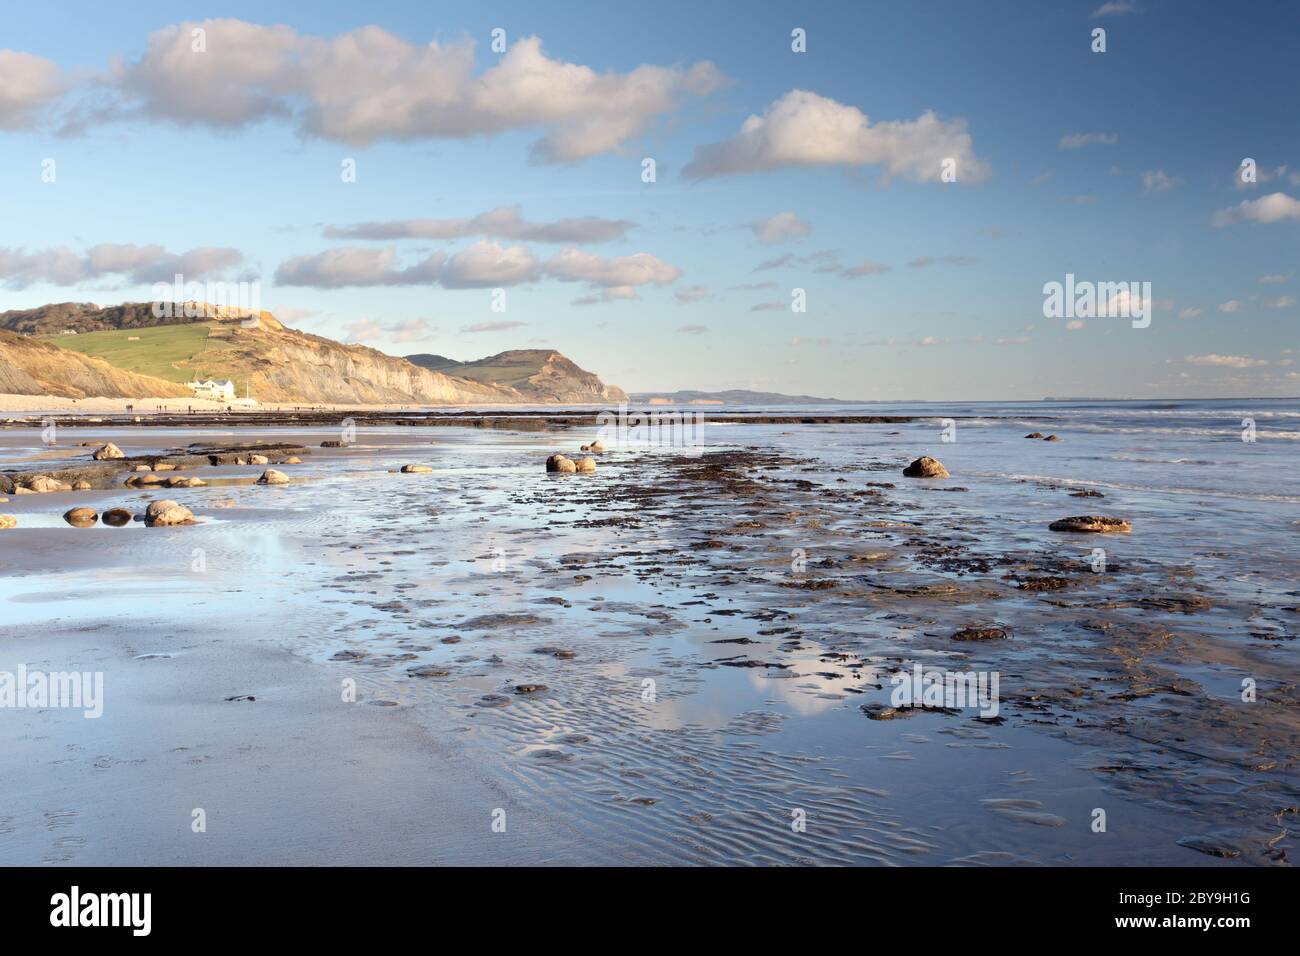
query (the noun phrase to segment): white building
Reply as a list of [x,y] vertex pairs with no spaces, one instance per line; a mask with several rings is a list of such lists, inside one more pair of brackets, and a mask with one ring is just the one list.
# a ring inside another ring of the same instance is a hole
[[229,402],[236,398],[236,391],[233,381],[229,380],[220,381],[210,380],[187,382],[190,388],[194,390],[196,397],[201,398]]

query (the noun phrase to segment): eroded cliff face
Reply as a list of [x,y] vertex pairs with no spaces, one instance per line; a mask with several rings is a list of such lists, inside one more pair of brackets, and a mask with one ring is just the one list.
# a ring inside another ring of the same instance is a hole
[[596,375],[581,368],[557,350],[512,350],[470,362],[459,362],[435,355],[414,355],[406,357],[415,364],[451,375],[510,387],[519,393],[524,401],[537,404],[558,403],[590,404],[625,402],[628,396],[619,387],[607,385]]
[[102,360],[12,333],[0,331],[0,394],[44,395],[68,398],[104,397],[109,398],[182,397],[192,396],[192,392],[183,386],[156,378],[119,369]]
[[[250,397],[263,402],[315,404],[500,404],[597,403],[626,401],[626,394],[552,350],[517,350],[465,364],[439,358],[423,368],[417,355],[415,363],[364,346],[346,344],[288,328],[264,311],[255,321],[228,314],[172,320],[155,316],[150,302],[101,307],[90,303],[62,303],[0,314],[0,327],[28,333],[26,337],[0,331],[13,354],[0,369],[0,392],[85,397],[187,397],[193,393],[182,385],[116,367],[59,345],[57,335],[67,329],[89,332],[140,329],[180,322],[214,322],[197,355],[176,358],[171,364],[185,377],[229,379],[248,384]],[[42,342],[39,335],[52,335],[56,338]]]
[[247,377],[253,398],[266,402],[292,402],[335,404],[464,404],[518,403],[525,400],[512,388],[462,379],[416,366],[405,360],[360,345],[345,345],[325,338],[288,329],[266,313],[254,329],[235,323],[214,329],[211,337],[223,339],[220,358],[210,349],[202,359],[209,368],[216,361],[228,376]]
[[539,401],[600,403],[605,402],[626,402],[629,396],[619,387],[605,384],[598,376],[582,369],[559,352],[551,352],[538,371],[529,377],[532,392],[536,394]]

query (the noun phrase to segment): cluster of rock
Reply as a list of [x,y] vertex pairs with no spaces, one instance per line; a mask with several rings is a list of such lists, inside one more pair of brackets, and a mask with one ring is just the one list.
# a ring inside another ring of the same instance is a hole
[[[596,460],[590,457],[580,458],[570,458],[560,452],[547,457],[545,470],[549,473],[594,473],[596,469]],[[603,454],[606,446],[598,439],[590,443],[580,446],[580,451],[595,454]]]
[[589,457],[573,460],[562,454],[555,454],[548,457],[546,461],[546,472],[563,473],[587,473],[596,471],[596,463],[594,459]]
[[[1129,533],[1132,529],[1131,524],[1128,520],[1103,516],[1089,515],[1091,516],[1071,516],[1052,522],[1049,526],[1049,530],[1057,532],[1098,533]],[[944,478],[951,476],[942,463],[936,459],[928,456],[923,456],[911,462],[903,471],[904,476],[915,478]],[[1034,432],[1024,436],[1029,439],[1039,439],[1047,441],[1058,441],[1055,435],[1044,436],[1040,433]],[[1075,497],[1104,497],[1098,492],[1074,492]]]

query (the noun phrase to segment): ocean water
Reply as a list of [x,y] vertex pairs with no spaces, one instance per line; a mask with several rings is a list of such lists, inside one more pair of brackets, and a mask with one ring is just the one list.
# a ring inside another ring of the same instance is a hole
[[[1294,697],[1300,568],[1299,402],[1263,401],[907,404],[748,409],[770,415],[920,415],[901,424],[739,424],[726,419],[739,408],[703,407],[702,447],[611,448],[594,476],[548,477],[541,460],[590,439],[586,432],[525,433],[465,428],[362,428],[348,450],[316,449],[331,429],[103,429],[131,455],[201,441],[296,440],[313,449],[288,486],[219,485],[154,493],[183,500],[203,521],[193,528],[77,530],[53,520],[73,503],[141,510],[148,493],[128,490],[15,498],[3,507],[21,526],[0,536],[0,636],[11,651],[32,633],[183,634],[188,642],[227,634],[232,610],[247,633],[309,662],[331,695],[344,677],[391,720],[415,725],[560,833],[545,860],[629,863],[1277,864],[1296,838],[1278,812],[1295,801],[1300,734]],[[890,702],[890,677],[915,665],[1001,674],[1002,723],[980,722],[968,711],[872,721],[861,706]],[[682,459],[746,453],[747,494],[691,479]],[[0,465],[85,456],[79,447],[42,448],[37,432],[0,432]],[[1050,533],[1047,524],[1069,514],[1104,514],[1131,520],[1133,533],[1101,537]],[[155,800],[186,792],[189,771],[139,760]],[[120,756],[141,744],[138,722],[115,733],[107,710],[97,751]],[[914,483],[899,472],[922,453],[942,459],[952,478]],[[985,645],[952,641],[959,628],[1003,624],[1013,637]],[[150,660],[152,679],[181,683],[188,657]],[[66,763],[65,740],[23,745],[54,767]],[[1069,579],[1061,592],[1022,591],[1017,582],[1050,574]],[[203,478],[252,479],[260,467],[202,469]],[[392,842],[405,848],[421,821],[393,819]],[[78,860],[103,862],[103,834],[88,834]],[[283,688],[256,684],[239,687],[270,709]],[[412,462],[431,464],[433,475],[392,474]],[[1098,807],[1109,813],[1106,835],[1091,828]],[[1255,442],[1242,442],[1243,418],[1255,419]],[[444,669],[447,676],[412,677],[419,666]],[[1024,439],[1031,430],[1060,437],[1052,443]],[[326,836],[311,858],[332,861]],[[1244,681],[1258,687],[1257,701],[1242,701]],[[100,433],[67,428],[65,442]]]

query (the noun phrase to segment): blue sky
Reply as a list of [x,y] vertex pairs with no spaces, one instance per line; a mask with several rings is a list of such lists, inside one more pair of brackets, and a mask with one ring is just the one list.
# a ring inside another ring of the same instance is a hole
[[[0,67],[0,237],[0,309],[71,300],[149,300],[150,281],[169,280],[175,256],[212,278],[258,278],[263,304],[297,328],[402,354],[433,351],[466,360],[510,348],[552,346],[625,389],[750,388],[866,399],[1300,395],[1295,352],[1300,293],[1300,127],[1294,102],[1300,7],[1292,3],[1094,2],[733,4],[572,2],[552,4],[129,4],[66,3],[10,10],[0,40]],[[1043,285],[1069,273],[1093,282],[1150,281],[1153,321],[1144,329],[1118,318],[1043,318]],[[409,220],[428,220],[411,239],[325,235],[361,223],[381,224],[365,235],[412,231]],[[505,231],[450,225],[507,207]],[[940,182],[935,157],[958,155],[957,183]],[[1236,170],[1246,156],[1257,161],[1259,182],[1241,184]],[[543,74],[531,83],[519,68],[527,52]],[[794,27],[807,30],[807,53],[790,50]],[[790,310],[793,289],[806,290],[807,312]],[[490,50],[494,28],[505,30],[506,54]],[[656,182],[642,182],[643,158],[656,160]],[[1090,50],[1095,28],[1106,30],[1106,53]],[[356,182],[341,181],[343,160],[356,160]],[[194,27],[205,29],[206,50],[191,50]],[[494,288],[505,288],[505,312],[492,311]],[[763,117],[757,135],[741,134],[749,116]],[[44,160],[55,160],[55,181],[41,181]]]

